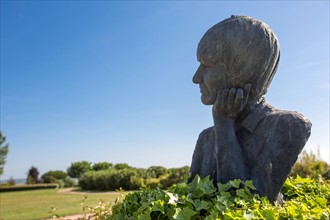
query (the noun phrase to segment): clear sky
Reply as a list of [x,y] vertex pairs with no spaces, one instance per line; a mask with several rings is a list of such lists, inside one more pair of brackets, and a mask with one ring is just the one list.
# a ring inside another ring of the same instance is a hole
[[124,1],[1,1],[1,130],[6,137],[10,147],[3,179],[10,177],[23,178],[32,165],[38,168],[41,174],[50,170],[65,170],[73,162],[84,160],[95,162],[107,161],[114,163],[124,162],[133,166],[146,168],[152,165],[175,167],[189,165],[198,135],[204,129],[212,125],[211,107],[201,104],[199,88],[191,80],[197,67],[196,50],[199,40],[210,27],[231,15],[248,15],[266,22],[276,34],[281,46],[281,59],[279,69],[265,97],[276,108],[299,111],[313,122],[312,134],[305,148],[315,150],[319,147],[322,158],[329,162],[329,1],[250,1],[199,2],[195,1],[174,2]]

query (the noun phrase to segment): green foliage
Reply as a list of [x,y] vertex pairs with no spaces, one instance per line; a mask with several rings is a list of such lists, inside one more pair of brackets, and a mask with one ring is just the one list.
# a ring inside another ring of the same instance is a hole
[[6,186],[0,186],[0,192],[5,192],[22,191],[29,190],[46,189],[51,189],[58,188],[58,184],[32,184],[28,185],[24,185]]
[[294,165],[290,174],[290,176],[297,177],[295,176],[308,177],[315,179],[318,179],[320,174],[323,178],[330,180],[330,165],[325,162],[325,161],[321,160],[319,152],[316,154],[311,151],[308,153],[306,150],[302,152],[297,161]]
[[128,165],[129,164],[123,163],[118,163],[114,165],[114,168],[117,170],[126,169],[133,168]]
[[147,187],[151,188],[155,188],[159,187],[162,188],[167,187],[185,180],[187,176],[189,171],[189,167],[175,168],[167,170],[162,167],[152,167],[146,170],[139,168],[133,168],[125,164],[120,164],[120,167],[116,163],[117,168],[97,171],[90,171],[83,174],[79,179],[79,185],[82,189],[91,190],[115,190],[121,188],[128,190],[136,190]]
[[42,178],[44,184],[45,183],[56,183],[58,184],[60,188],[65,187],[71,187],[75,186],[75,181],[69,178],[67,173],[63,171],[57,170],[53,171],[49,171],[43,174],[41,178]]
[[112,163],[104,162],[100,162],[98,163],[94,163],[92,168],[94,171],[105,170],[110,169],[114,166],[113,165]]
[[167,173],[167,169],[161,166],[152,166],[148,168],[147,171],[148,176],[152,178],[159,178],[163,175],[166,175]]
[[91,163],[86,161],[83,161],[79,162],[75,162],[70,164],[72,165],[68,168],[67,169],[67,174],[72,178],[78,178],[83,174],[86,172],[91,170]]
[[210,220],[213,219],[329,219],[330,213],[330,186],[329,182],[321,182],[307,178],[288,179],[285,183],[283,190],[286,201],[284,205],[274,204],[270,203],[267,199],[251,193],[255,189],[251,181],[232,180],[225,184],[218,183],[216,189],[209,177],[201,179],[197,176],[190,184],[182,183],[174,185],[167,190],[155,189],[148,189],[137,191],[127,195],[123,201],[116,204],[112,207],[112,215],[102,217],[109,219],[202,219]]
[[16,185],[16,181],[12,178],[14,177],[10,177],[10,178],[8,181],[1,183],[0,187],[1,186],[12,186]]
[[45,173],[41,176],[41,180],[42,179],[44,183],[53,183],[54,179],[55,181],[56,183],[56,180],[61,180],[61,179],[63,180],[67,178],[68,176],[68,174],[66,172],[58,170],[54,170],[56,171],[49,171]]
[[27,176],[27,180],[26,183],[28,184],[32,184],[39,183],[38,177],[39,173],[38,169],[36,167],[32,166],[31,167],[28,172]]
[[188,179],[189,170],[190,170],[189,166],[183,166],[185,167],[177,168],[173,168],[168,170],[168,172],[167,176],[163,176],[163,178],[161,178],[160,183],[163,189],[171,186],[172,185],[177,183],[184,182]]
[[69,178],[65,178],[63,181],[64,185],[64,187],[72,187],[76,186],[76,181],[72,180],[74,179]]
[[4,172],[4,166],[6,162],[6,158],[9,151],[9,146],[8,144],[4,144],[6,140],[6,139],[5,135],[4,137],[1,131],[0,132],[0,177]]
[[115,190],[121,188],[128,190],[134,190],[139,188],[143,186],[143,181],[139,181],[137,178],[138,171],[134,169],[122,169],[118,170],[112,169],[111,170],[91,171],[84,173],[79,179],[79,185],[82,189],[87,190]]

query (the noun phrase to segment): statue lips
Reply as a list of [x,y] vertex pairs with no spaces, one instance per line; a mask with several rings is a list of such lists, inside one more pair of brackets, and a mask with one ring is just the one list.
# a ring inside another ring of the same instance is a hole
[[201,84],[199,84],[200,92],[202,95],[207,96],[210,94],[209,90],[208,89],[205,85]]
[[199,86],[200,89],[200,93],[203,93],[204,90],[201,84]]

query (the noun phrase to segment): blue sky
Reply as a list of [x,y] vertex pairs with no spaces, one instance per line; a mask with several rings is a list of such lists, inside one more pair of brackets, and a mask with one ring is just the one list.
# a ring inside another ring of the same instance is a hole
[[313,122],[312,134],[305,148],[315,150],[319,147],[322,158],[328,162],[330,158],[329,145],[329,1],[269,1],[265,2],[253,1],[198,2],[194,1],[171,2],[99,1],[1,1],[1,130],[6,137],[10,147],[3,179],[10,177],[19,178],[25,177],[28,170],[32,165],[37,167],[41,174],[50,170],[65,170],[72,162],[84,160],[95,162],[107,161],[114,163],[124,162],[137,167],[147,167],[154,165],[173,167],[189,165],[198,135],[203,129],[212,125],[211,107],[201,104],[199,88],[191,80],[197,67],[196,50],[198,42],[208,28],[233,14],[252,16],[265,22],[275,31],[281,46],[281,59],[279,69],[265,97],[274,107],[301,112]]

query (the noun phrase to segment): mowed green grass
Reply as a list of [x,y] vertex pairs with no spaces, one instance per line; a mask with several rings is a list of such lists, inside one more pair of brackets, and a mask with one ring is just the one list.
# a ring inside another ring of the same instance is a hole
[[[84,194],[73,194],[61,193],[56,189],[43,189],[41,190],[37,190],[13,192],[8,192],[0,193],[0,220],[16,220],[43,219],[52,217],[51,208],[52,206],[56,208],[55,213],[61,217],[70,215],[81,214],[82,212],[82,203],[84,199]],[[84,205],[91,206],[96,206],[99,202],[101,200],[114,203],[116,198],[120,197],[120,194],[116,192],[109,194],[104,193],[90,194],[85,194],[87,198],[84,203]]]

